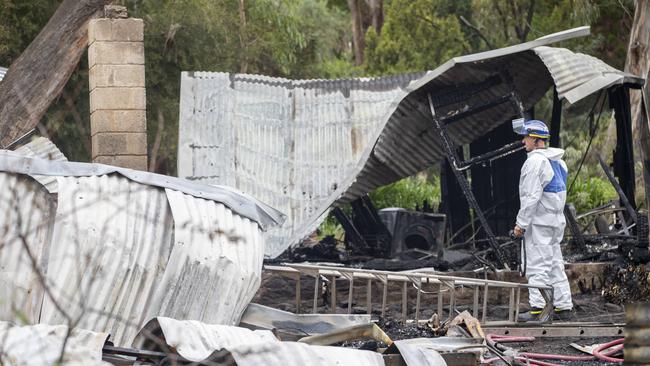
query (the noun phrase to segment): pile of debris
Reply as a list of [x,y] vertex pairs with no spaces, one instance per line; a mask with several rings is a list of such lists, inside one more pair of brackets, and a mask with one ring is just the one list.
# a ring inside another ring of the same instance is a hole
[[[50,365],[56,363],[82,365],[270,365],[287,366],[318,365],[341,365],[372,366],[396,365],[413,366],[424,365],[435,366],[504,364],[511,365],[550,365],[549,360],[622,362],[622,337],[598,344],[582,346],[572,342],[574,349],[567,354],[557,354],[557,343],[546,338],[541,346],[534,336],[511,336],[487,333],[481,326],[479,321],[466,312],[443,324],[428,323],[415,334],[410,333],[405,337],[393,337],[383,330],[391,325],[387,323],[374,324],[367,319],[360,322],[340,316],[314,316],[305,319],[264,308],[262,313],[273,318],[266,318],[266,327],[272,322],[296,325],[304,334],[278,332],[259,325],[258,314],[244,315],[242,322],[243,327],[207,324],[196,321],[183,321],[157,316],[139,330],[130,347],[117,347],[112,344],[109,334],[59,325],[16,326],[0,321],[0,336],[3,340],[2,360],[15,364],[35,364]],[[529,352],[530,344],[546,353]],[[252,303],[253,313],[260,311],[260,307]],[[582,343],[596,340],[592,338],[581,338]],[[519,349],[512,347],[515,343],[521,345]]]

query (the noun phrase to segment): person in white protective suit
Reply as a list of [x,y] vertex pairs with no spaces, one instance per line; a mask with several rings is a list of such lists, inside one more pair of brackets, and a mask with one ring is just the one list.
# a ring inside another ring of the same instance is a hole
[[[554,318],[562,320],[571,319],[573,306],[569,283],[565,271],[560,245],[566,224],[563,211],[567,193],[566,184],[568,172],[566,163],[561,159],[564,153],[562,149],[546,147],[550,136],[549,131],[544,122],[537,120],[530,120],[514,130],[524,136],[523,140],[527,154],[527,159],[522,167],[519,186],[520,206],[514,229],[515,236],[524,237],[525,245],[526,276],[529,284],[553,286]],[[531,310],[520,315],[520,321],[538,320],[538,316],[546,303],[538,290],[529,288],[529,301]]]

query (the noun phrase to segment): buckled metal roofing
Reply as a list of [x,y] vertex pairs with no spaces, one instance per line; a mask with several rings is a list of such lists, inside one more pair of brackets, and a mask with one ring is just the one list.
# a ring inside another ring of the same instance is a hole
[[[180,179],[101,165],[57,162],[25,157],[11,152],[0,154],[0,234],[0,298],[5,299],[0,306],[0,320],[16,320],[22,316],[15,309],[24,310],[24,316],[34,323],[62,324],[66,322],[61,308],[70,316],[80,316],[79,328],[109,332],[117,345],[128,345],[142,325],[152,317],[167,316],[219,324],[237,324],[246,306],[258,289],[261,279],[264,244],[261,225],[249,218],[242,216],[214,197],[222,198],[240,211],[261,215],[270,209],[234,191],[195,183],[185,186]],[[59,189],[55,196],[27,174],[45,174],[56,178]],[[44,294],[36,268],[46,271],[45,280],[54,299]],[[273,216],[257,217],[269,223]]]
[[[139,332],[132,343],[132,348],[169,352],[173,350],[187,360],[199,362],[208,358],[213,352],[223,349],[228,349],[244,345],[249,345],[270,342],[280,342],[270,330],[252,330],[240,327],[214,324],[208,324],[196,321],[178,320],[165,317],[156,317],[148,322]],[[169,349],[165,349],[163,345],[167,345]]]
[[117,173],[132,181],[161,188],[167,188],[188,194],[192,196],[222,203],[238,214],[255,221],[264,229],[282,223],[284,219],[284,214],[248,195],[226,186],[202,184],[174,177],[102,164],[94,164],[74,162],[51,161],[23,156],[18,156],[15,152],[0,150],[0,171],[31,175],[56,176],[99,176]]
[[41,185],[29,177],[11,174],[0,173],[0,232],[0,300],[0,320],[16,321],[15,309],[21,309],[21,317],[31,324],[38,323],[43,299],[43,288],[36,271],[31,271],[33,258],[37,263],[41,263],[46,252],[46,245],[51,239],[51,230],[56,210],[56,199]]
[[[440,161],[443,155],[441,142],[432,127],[427,95],[431,94],[446,104],[436,112],[443,116],[470,108],[463,98],[454,99],[453,93],[472,86],[472,99],[477,103],[493,101],[514,90],[519,95],[525,109],[532,107],[554,83],[569,102],[577,101],[600,87],[627,82],[640,84],[641,79],[613,69],[597,59],[559,48],[543,47],[549,44],[589,34],[589,27],[583,27],[547,36],[527,43],[481,53],[454,58],[432,71],[381,78],[341,80],[291,80],[252,75],[198,72],[182,73],[179,133],[178,173],[182,178],[232,186],[254,196],[286,213],[288,218],[284,226],[267,232],[267,256],[274,257],[313,232],[324,219],[333,205],[350,201],[377,188],[421,171]],[[457,120],[447,130],[457,145],[468,144],[515,115],[508,103],[494,105],[480,113]]]
[[[28,143],[14,150],[14,152],[25,156],[57,161],[68,161],[62,152],[49,139],[42,137],[37,137]],[[32,177],[38,181],[48,189],[52,193],[56,193],[58,188],[56,181],[56,177],[51,176],[33,175]]]
[[281,342],[268,330],[251,330],[234,326],[212,325],[194,321],[181,321],[159,317],[149,322],[135,339],[132,347],[152,351],[175,352],[185,359],[196,362],[226,364],[224,360],[233,359],[238,366],[253,366],[264,365],[275,366],[332,365],[376,366],[384,366],[384,361],[380,353],[341,347],[312,346],[307,344],[294,342]]

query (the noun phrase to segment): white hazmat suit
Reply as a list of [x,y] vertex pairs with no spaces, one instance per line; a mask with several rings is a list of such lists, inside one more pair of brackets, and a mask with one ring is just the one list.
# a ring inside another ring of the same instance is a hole
[[[526,274],[529,284],[553,286],[554,296],[553,302],[556,309],[561,310],[569,310],[573,308],[569,282],[565,272],[563,259],[560,246],[566,224],[563,210],[566,199],[566,186],[567,168],[566,164],[561,158],[565,151],[557,148],[541,148],[529,152],[527,159],[522,167],[519,186],[520,202],[520,209],[517,216],[516,224],[525,231],[524,235],[526,255]],[[537,289],[529,289],[529,296],[530,307],[543,308],[546,303]]]

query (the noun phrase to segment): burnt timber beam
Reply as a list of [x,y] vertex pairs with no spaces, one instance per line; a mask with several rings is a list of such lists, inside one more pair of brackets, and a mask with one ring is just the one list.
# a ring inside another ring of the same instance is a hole
[[438,118],[442,125],[448,125],[454,122],[459,120],[484,111],[488,109],[492,108],[505,103],[510,102],[513,97],[513,93],[508,93],[497,98],[489,101],[478,104],[467,110],[457,112],[448,116],[438,117]]
[[340,224],[342,225],[347,237],[349,234],[349,239],[356,244],[362,243],[366,244],[362,236],[354,225],[343,211],[339,207],[335,207],[332,211],[332,213]]
[[509,267],[493,233],[478,204],[473,194],[465,177],[458,168],[459,161],[454,151],[454,147],[446,131],[445,126],[441,120],[436,115],[432,99],[429,95],[429,105],[434,126],[440,136],[446,156],[452,168],[452,171],[456,177],[470,206],[474,211],[478,218],[488,238],[488,242],[495,254],[497,261],[500,266],[509,270]]
[[551,123],[549,147],[561,147],[561,142],[560,137],[561,121],[562,103],[558,96],[557,88],[555,86],[553,89],[553,101]]
[[598,159],[601,167],[605,173],[608,179],[612,185],[615,189],[619,196],[621,204],[624,206],[630,218],[636,223],[637,219],[637,215],[635,210],[631,203],[627,197],[620,184],[619,184],[607,165],[605,163],[600,155],[601,154],[597,154]]
[[498,158],[506,156],[510,154],[524,149],[525,147],[521,141],[516,141],[500,148],[471,158],[467,160],[460,163],[457,169],[464,170],[472,166],[486,161],[490,161]]
[[633,142],[630,103],[629,89],[623,86],[618,86],[609,89],[608,94],[610,105],[615,111],[616,127],[616,146],[613,157],[614,169],[614,175],[618,178],[619,183],[629,202],[632,207],[636,209],[635,196],[635,181],[633,147]]

